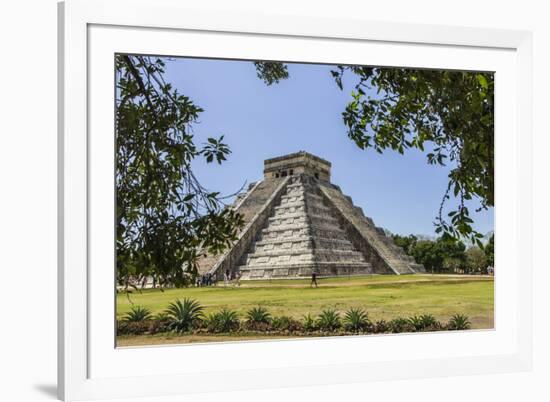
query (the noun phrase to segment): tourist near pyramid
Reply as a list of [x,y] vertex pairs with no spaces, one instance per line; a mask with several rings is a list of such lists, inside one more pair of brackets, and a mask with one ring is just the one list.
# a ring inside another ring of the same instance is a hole
[[418,264],[389,238],[381,228],[376,227],[371,219],[365,216],[361,208],[353,205],[352,199],[341,192],[340,188],[330,182],[331,163],[314,155],[302,151],[264,161],[264,179],[249,186],[248,191],[238,197],[233,206],[243,217],[245,223],[232,247],[221,255],[207,256],[199,260],[199,273],[212,275],[220,280],[228,271],[231,277],[240,276],[243,280],[260,279],[285,279],[310,277],[314,271],[319,277],[346,276],[372,274],[411,274],[425,271],[424,267]]

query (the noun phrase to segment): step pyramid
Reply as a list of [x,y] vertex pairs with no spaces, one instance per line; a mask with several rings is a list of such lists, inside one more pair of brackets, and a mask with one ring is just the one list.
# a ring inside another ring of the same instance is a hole
[[278,206],[274,207],[274,212],[242,258],[237,268],[243,279],[302,277],[309,277],[314,271],[320,276],[368,274],[372,273],[372,266],[366,260],[363,254],[354,247],[330,207],[326,203],[313,182],[315,180],[305,175],[299,175],[290,179]]
[[424,271],[424,267],[418,264],[389,238],[382,229],[376,227],[371,219],[365,216],[361,208],[354,206],[351,198],[344,195],[338,187],[330,183],[330,162],[302,151],[297,153],[266,160],[264,164],[264,179],[250,186],[249,190],[237,199],[233,207],[242,214],[245,224],[234,245],[221,255],[204,257],[199,263],[199,272],[212,274],[220,280],[226,272],[231,276],[239,275],[243,279],[278,279],[310,277],[314,271],[320,277],[374,274],[410,274]]

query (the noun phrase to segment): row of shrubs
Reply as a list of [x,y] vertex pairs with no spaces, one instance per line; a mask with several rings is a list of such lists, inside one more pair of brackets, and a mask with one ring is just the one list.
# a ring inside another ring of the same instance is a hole
[[404,318],[397,318],[387,321],[371,321],[367,312],[359,308],[351,308],[342,315],[334,309],[324,309],[317,317],[307,313],[300,321],[287,316],[273,316],[263,307],[254,307],[247,312],[244,321],[240,319],[236,311],[225,308],[205,316],[203,307],[195,300],[185,298],[171,303],[165,311],[154,316],[149,309],[139,306],[133,306],[117,324],[117,335],[136,335],[172,332],[179,333],[216,333],[249,332],[281,334],[292,334],[296,335],[317,333],[327,335],[335,334],[396,333],[453,330],[465,330],[470,328],[470,323],[467,316],[455,313],[446,323],[442,323],[430,314],[426,314]]

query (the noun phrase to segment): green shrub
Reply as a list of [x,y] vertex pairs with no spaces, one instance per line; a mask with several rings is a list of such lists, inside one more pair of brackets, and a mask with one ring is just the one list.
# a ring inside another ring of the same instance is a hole
[[290,317],[286,316],[274,316],[271,321],[271,329],[278,331],[284,331],[295,332],[303,330],[303,325],[299,321],[295,320]]
[[414,332],[415,328],[408,320],[404,318],[395,318],[388,322],[388,326],[389,332],[394,333]]
[[351,308],[345,313],[344,320],[344,326],[346,330],[354,332],[360,332],[366,330],[371,324],[367,313],[363,310],[359,308]]
[[139,322],[151,319],[151,312],[149,309],[139,306],[132,306],[130,311],[126,313],[123,317],[122,321],[129,322]]
[[167,332],[168,328],[166,322],[162,321],[152,320],[144,320],[140,321],[117,321],[117,335],[135,335],[154,334],[162,332]]
[[226,308],[223,309],[215,313],[210,314],[205,321],[206,327],[209,332],[220,333],[236,331],[239,327],[240,322],[239,321],[237,312]]
[[171,331],[171,320],[169,315],[165,312],[158,312],[153,318],[153,323],[150,329],[151,334],[167,332]]
[[429,314],[422,314],[424,315],[409,317],[409,323],[413,326],[415,331],[432,331],[441,329],[441,324],[437,321],[433,315]]
[[200,324],[201,319],[203,316],[203,307],[195,300],[186,298],[182,300],[177,300],[169,305],[165,312],[168,318],[170,329],[178,333],[187,332]]
[[460,314],[456,314],[452,316],[447,325],[447,329],[452,330],[465,330],[470,329],[471,324],[467,316],[465,315]]
[[154,316],[154,320],[161,321],[168,321],[170,320],[170,316],[165,312],[159,312]]
[[306,332],[311,332],[316,330],[317,328],[316,323],[314,317],[312,317],[309,313],[303,317],[302,323],[303,327]]
[[424,314],[420,316],[420,320],[422,324],[422,328],[423,330],[431,328],[435,328],[438,327],[438,322],[433,315],[429,314]]
[[207,315],[202,319],[202,328],[206,329],[207,332],[215,332],[218,326],[216,321],[217,317],[216,313],[211,313]]
[[269,331],[273,328],[272,327],[270,323],[260,322],[253,322],[245,321],[242,325],[243,329],[245,329],[249,331],[261,332],[265,332]]
[[170,321],[168,320],[155,320],[151,321],[153,322],[152,326],[150,328],[150,333],[152,334],[169,332],[172,330]]
[[121,321],[117,321],[117,335],[142,335],[148,332],[149,325],[147,321],[141,320],[143,321],[125,321],[119,320]]
[[389,328],[388,323],[384,320],[380,320],[376,322],[373,324],[372,329],[373,332],[378,334],[381,333],[385,333],[389,332]]
[[254,307],[247,312],[246,319],[244,326],[247,330],[258,331],[264,332],[270,330],[271,315],[265,308],[261,307]]
[[254,307],[247,312],[247,322],[252,323],[264,323],[268,324],[271,320],[271,315],[265,308],[261,307]]
[[287,333],[310,333],[317,330],[328,332],[336,332],[342,327],[347,331],[357,333],[363,332],[382,333],[399,333],[421,331],[436,331],[444,329],[453,330],[465,330],[470,329],[471,323],[466,315],[456,314],[451,317],[447,324],[443,325],[430,314],[415,315],[408,318],[395,318],[388,322],[382,320],[372,323],[369,318],[367,312],[360,308],[351,308],[346,311],[342,320],[337,311],[331,308],[324,310],[315,319],[309,312],[300,322],[288,316],[272,316],[265,308],[260,306],[252,308],[246,313],[246,320],[241,327],[237,312],[226,308],[212,314],[205,318],[203,314],[203,307],[195,300],[186,298],[171,303],[166,310],[153,316],[149,309],[139,306],[133,306],[117,323],[117,335],[138,335],[153,334],[171,331],[182,333],[198,328],[205,328],[207,332],[222,333],[250,330],[260,332],[266,332],[271,330]]
[[339,313],[333,309],[326,309],[321,312],[318,317],[317,322],[317,326],[320,330],[330,332],[337,330],[341,327],[341,323]]
[[415,315],[415,316],[410,317],[408,320],[410,324],[414,329],[416,331],[421,331],[423,327],[423,323],[421,318],[420,317]]

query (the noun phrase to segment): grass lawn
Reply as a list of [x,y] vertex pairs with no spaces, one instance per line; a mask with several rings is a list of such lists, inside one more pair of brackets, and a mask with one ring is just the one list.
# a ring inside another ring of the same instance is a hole
[[[148,308],[155,313],[163,311],[169,303],[179,298],[189,297],[197,300],[204,306],[207,313],[226,307],[237,311],[242,319],[249,308],[260,305],[268,309],[272,315],[287,315],[300,320],[307,313],[315,315],[325,308],[332,307],[342,312],[351,307],[360,307],[366,310],[373,321],[383,319],[387,321],[398,316],[404,317],[423,314],[433,314],[438,320],[446,321],[455,313],[465,314],[469,317],[473,329],[482,329],[493,328],[494,316],[494,282],[492,277],[457,275],[418,275],[388,276],[383,275],[318,279],[319,288],[310,288],[308,279],[298,280],[242,281],[240,287],[219,285],[213,287],[158,290],[145,290],[129,294],[121,293],[117,294],[117,317],[119,318],[129,310],[132,303]],[[183,337],[171,335],[155,335],[153,336],[119,337],[119,346],[130,345],[162,343],[202,342],[213,337],[206,335],[188,335]],[[238,340],[243,337],[225,335],[217,335],[215,340]]]

